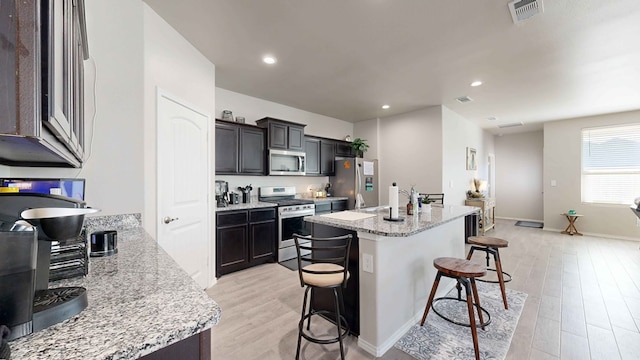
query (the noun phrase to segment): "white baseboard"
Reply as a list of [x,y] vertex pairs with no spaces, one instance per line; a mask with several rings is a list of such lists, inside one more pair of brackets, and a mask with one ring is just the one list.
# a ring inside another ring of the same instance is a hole
[[423,311],[416,314],[400,328],[392,334],[392,336],[379,346],[377,347],[371,344],[364,340],[360,336],[358,339],[358,346],[373,356],[380,357],[385,354],[388,350],[392,348],[396,342],[400,340],[411,328],[414,325],[422,319]]
[[543,220],[531,219],[518,218],[504,217],[500,217],[496,216],[496,219],[506,220],[519,221],[524,221],[539,222],[543,222]]
[[[625,240],[631,241],[640,242],[640,238],[638,237],[630,237],[613,235],[609,234],[605,234],[586,232],[580,232],[584,235],[595,237],[599,237],[612,239]],[[559,232],[566,230],[564,229],[560,229],[548,228],[547,227],[543,228],[544,231]],[[570,236],[572,235],[567,235]]]

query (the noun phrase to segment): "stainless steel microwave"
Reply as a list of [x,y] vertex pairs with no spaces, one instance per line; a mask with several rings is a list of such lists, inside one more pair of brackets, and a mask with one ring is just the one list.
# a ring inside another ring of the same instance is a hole
[[269,149],[269,175],[305,175],[306,156],[305,152],[301,152],[285,150]]

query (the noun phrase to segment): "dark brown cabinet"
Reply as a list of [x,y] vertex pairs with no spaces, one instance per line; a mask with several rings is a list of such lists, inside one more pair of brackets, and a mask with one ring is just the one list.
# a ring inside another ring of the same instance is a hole
[[276,207],[242,210],[221,211],[217,213],[216,235],[216,277],[263,263],[276,261]]
[[344,141],[340,140],[336,140],[335,143],[335,148],[336,156],[347,157],[355,157],[355,152],[351,146],[351,142]]
[[304,152],[305,150],[304,125],[273,118],[267,117],[256,121],[257,126],[268,129],[267,137],[268,139],[268,147],[271,149],[275,149],[299,151]]
[[316,202],[315,207],[315,213],[316,215],[336,212],[343,211],[347,210],[347,200],[330,200],[322,201]]
[[306,175],[313,176],[330,176],[335,175],[335,140],[308,136],[305,139],[306,167]]
[[266,167],[265,144],[265,135],[264,130],[255,126],[237,124],[226,121],[217,120],[215,129],[216,145],[216,159],[215,170],[216,174],[241,174],[264,175]]
[[0,36],[3,40],[2,51],[0,55],[0,113],[5,114],[0,125],[0,163],[13,166],[81,167],[84,155],[84,80],[83,61],[89,59],[83,0],[42,0],[38,1],[14,1],[11,6],[3,6],[0,18]]

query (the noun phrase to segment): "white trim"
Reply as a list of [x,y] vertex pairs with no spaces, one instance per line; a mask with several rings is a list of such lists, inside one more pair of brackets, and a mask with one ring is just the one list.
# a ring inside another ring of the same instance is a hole
[[[598,237],[611,239],[624,240],[638,242],[640,242],[640,237],[631,237],[621,236],[609,234],[594,233],[588,232],[580,232],[584,235],[594,237]],[[547,227],[543,228],[544,231],[559,232],[563,231],[566,229],[562,229],[548,228]],[[566,235],[569,236],[573,236],[571,235]]]
[[519,221],[526,221],[539,222],[543,222],[543,220],[533,219],[518,218],[504,217],[500,217],[496,216],[496,219],[504,220]]
[[184,101],[179,97],[163,89],[156,85],[155,123],[156,131],[156,217],[155,221],[156,225],[156,236],[160,235],[160,196],[159,187],[158,164],[160,160],[157,154],[159,154],[159,143],[160,136],[158,122],[160,114],[160,99],[163,98],[185,107],[201,115],[207,119],[207,135],[206,139],[207,155],[207,167],[206,172],[207,176],[206,185],[207,190],[206,197],[206,220],[207,227],[206,229],[208,262],[207,263],[207,288],[216,284],[217,280],[215,276],[215,257],[212,251],[215,247],[212,243],[211,229],[212,207],[211,195],[212,181],[212,139],[211,115],[188,102]]

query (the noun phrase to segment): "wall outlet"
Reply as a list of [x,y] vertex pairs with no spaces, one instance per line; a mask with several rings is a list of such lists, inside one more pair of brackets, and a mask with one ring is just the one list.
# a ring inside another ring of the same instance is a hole
[[365,253],[363,253],[362,258],[362,267],[364,272],[374,273],[373,272],[373,255]]
[[557,184],[556,180],[551,180],[551,184],[549,184],[553,187],[557,186]]

